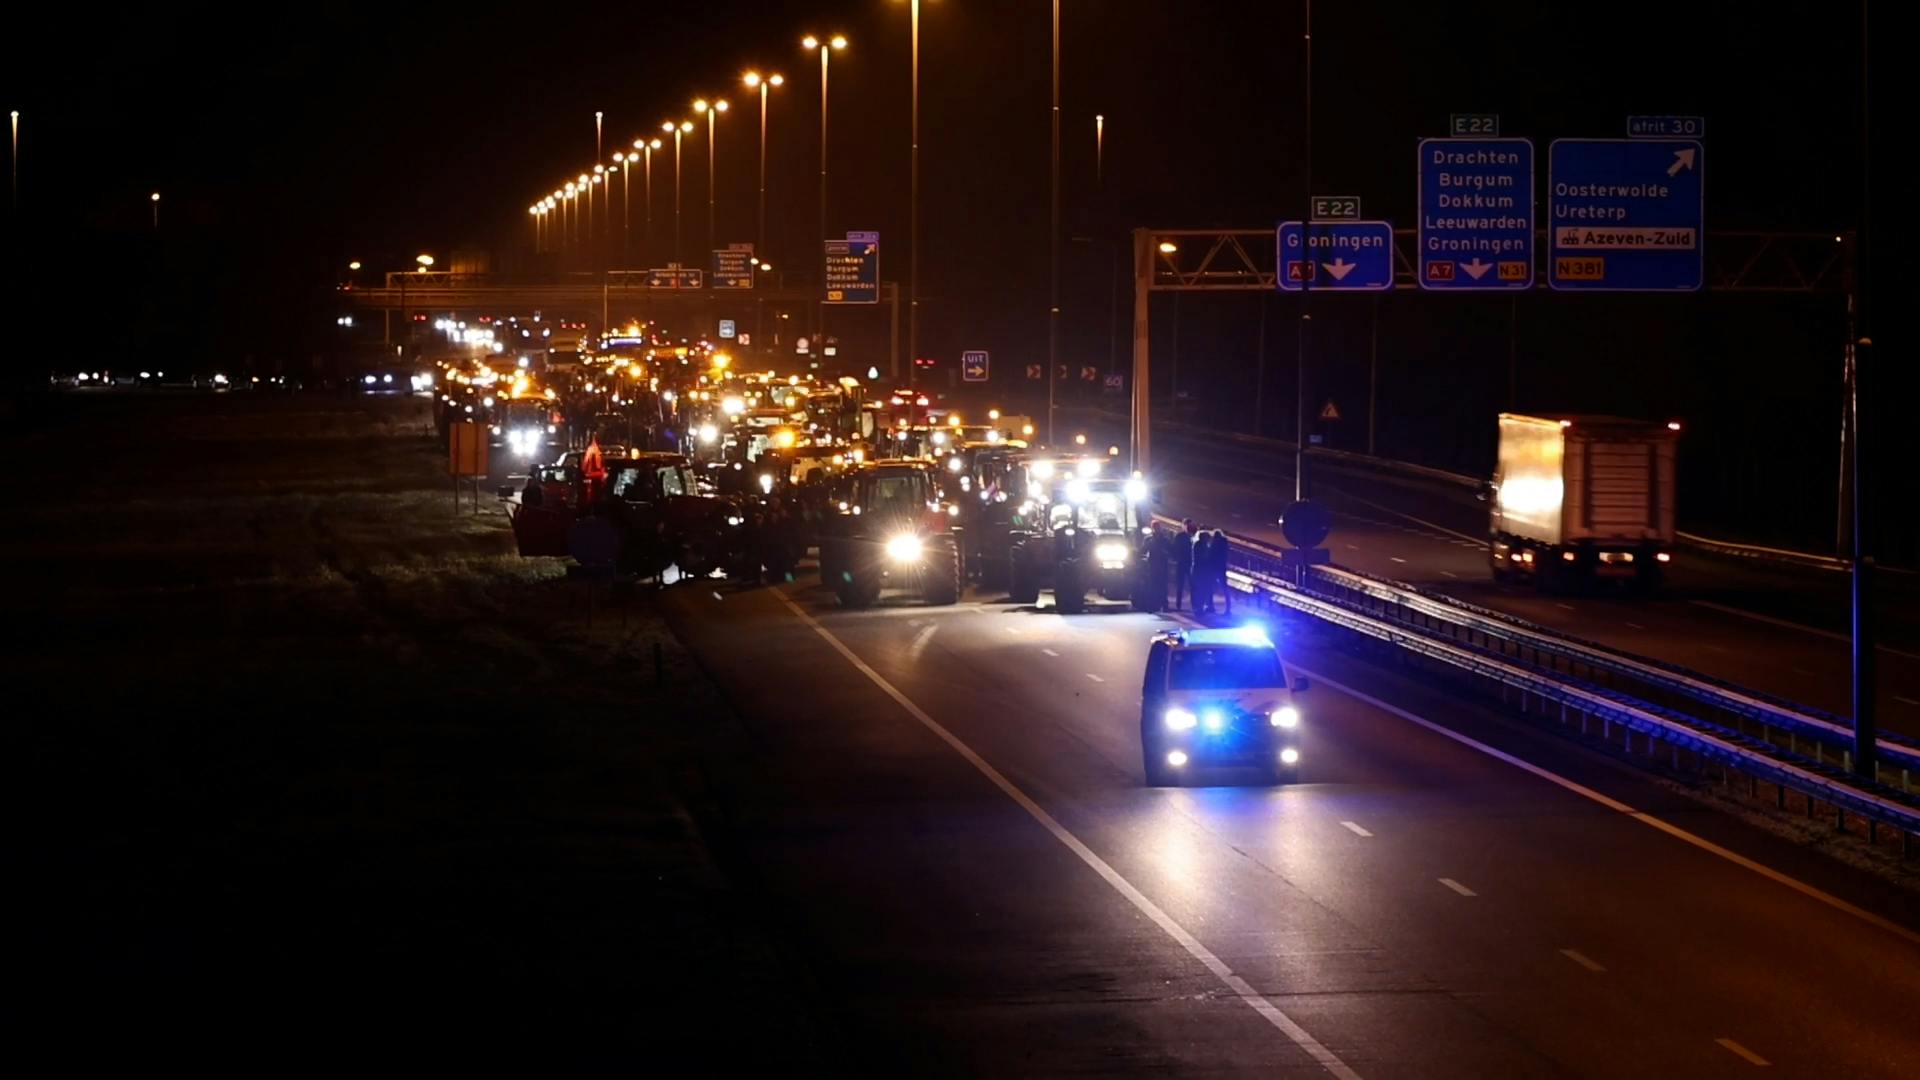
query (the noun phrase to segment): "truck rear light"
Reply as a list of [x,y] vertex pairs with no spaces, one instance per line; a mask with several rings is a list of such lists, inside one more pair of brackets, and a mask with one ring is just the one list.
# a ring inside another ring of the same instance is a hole
[[1667,563],[1671,561],[1672,557],[1670,553],[1666,552],[1660,552],[1655,555],[1656,561],[1663,563]]

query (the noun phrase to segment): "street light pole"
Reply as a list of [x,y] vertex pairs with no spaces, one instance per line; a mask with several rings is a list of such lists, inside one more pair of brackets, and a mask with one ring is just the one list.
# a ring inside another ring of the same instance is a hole
[[675,265],[679,264],[681,253],[682,166],[682,139],[684,134],[692,128],[691,121],[684,121],[678,125],[667,123],[664,128],[672,130],[674,137],[675,160],[674,205],[674,235],[673,252]]
[[616,167],[622,175],[622,266],[630,268],[630,200],[631,178],[631,159],[622,151],[615,154]]
[[595,158],[596,162],[603,156],[602,137],[604,112],[596,110],[594,115],[596,134]]
[[835,35],[825,42],[809,34],[802,42],[804,48],[818,51],[820,55],[821,95],[819,208],[819,234],[820,246],[813,255],[816,266],[822,269],[820,300],[816,304],[816,337],[824,339],[824,298],[825,294],[824,247],[827,240],[829,95],[830,53],[832,49],[845,49],[848,41],[843,35]]
[[[1311,315],[1305,310],[1312,283],[1310,274],[1301,281],[1301,296],[1302,310],[1299,327],[1297,359],[1295,481],[1294,499],[1301,502],[1307,498],[1306,474],[1308,435],[1307,368],[1310,349]],[[1311,102],[1312,74],[1311,0],[1304,0],[1304,35],[1305,61],[1303,67],[1304,91],[1303,160],[1306,182],[1303,197],[1310,205],[1312,186],[1312,107]],[[1302,220],[1312,220],[1309,212]]]
[[152,205],[152,215],[153,229],[157,232],[159,225],[159,211],[160,195],[157,191],[150,194],[150,201]]
[[918,269],[920,258],[920,164],[919,159],[920,125],[919,108],[920,0],[910,0],[911,60],[911,128],[909,309],[908,330],[909,386],[917,385],[918,357]]
[[748,72],[743,80],[749,88],[758,88],[760,97],[760,121],[758,173],[758,196],[756,226],[756,253],[763,257],[766,252],[765,230],[766,224],[766,147],[768,128],[769,88],[784,84],[783,75],[775,74],[762,78],[758,73]]
[[1050,212],[1049,242],[1050,252],[1050,297],[1048,327],[1048,398],[1047,437],[1049,444],[1055,443],[1055,389],[1058,373],[1058,327],[1060,315],[1059,283],[1060,227],[1060,0],[1053,0],[1052,6]]
[[714,250],[716,245],[716,152],[718,114],[728,111],[728,101],[720,100],[710,103],[697,99],[694,103],[695,110],[706,112],[709,135],[709,173],[708,251]]
[[651,243],[651,159],[653,151],[661,147],[661,140],[656,137],[646,141],[636,140],[635,145],[644,151],[644,199],[645,203],[644,216],[643,248],[642,259],[643,263],[650,261]]
[[18,204],[19,141],[20,114],[18,110],[12,110],[10,114],[11,134],[11,207],[17,214]]

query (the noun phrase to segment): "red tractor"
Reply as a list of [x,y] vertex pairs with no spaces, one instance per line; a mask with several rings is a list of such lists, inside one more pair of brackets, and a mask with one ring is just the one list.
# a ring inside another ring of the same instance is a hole
[[870,607],[886,588],[918,593],[928,605],[950,605],[959,601],[964,574],[955,507],[944,500],[935,466],[931,462],[887,460],[860,469],[844,478],[820,534],[820,561],[823,583],[834,589],[843,607]]

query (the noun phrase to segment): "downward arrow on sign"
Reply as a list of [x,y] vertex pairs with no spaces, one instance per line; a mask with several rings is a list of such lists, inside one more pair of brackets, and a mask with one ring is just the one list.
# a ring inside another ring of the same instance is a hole
[[1683,169],[1691,170],[1695,167],[1696,150],[1692,146],[1674,151],[1675,160],[1666,171],[1671,178]]
[[1473,279],[1477,281],[1484,276],[1487,271],[1493,268],[1494,264],[1483,262],[1477,255],[1472,262],[1461,264],[1462,269]]
[[1346,262],[1343,257],[1337,257],[1334,262],[1323,264],[1335,281],[1341,281],[1349,274],[1356,264]]

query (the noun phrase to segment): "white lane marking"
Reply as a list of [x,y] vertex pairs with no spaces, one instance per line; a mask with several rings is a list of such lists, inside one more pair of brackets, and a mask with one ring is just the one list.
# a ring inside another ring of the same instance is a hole
[[1474,897],[1478,894],[1473,890],[1451,878],[1439,878],[1439,883],[1464,897]]
[[1374,835],[1368,830],[1356,823],[1351,821],[1342,821],[1338,823],[1358,836],[1365,837],[1371,837]]
[[1058,657],[1060,654],[1052,648],[1045,648],[1043,647],[1041,651],[1046,655],[1050,657]]
[[1763,1067],[1769,1066],[1770,1062],[1737,1042],[1730,1038],[1723,1037],[1715,1039],[1716,1043],[1753,1065]]
[[1556,606],[1564,610],[1570,611],[1574,611],[1576,610],[1574,606],[1561,602],[1556,602]]
[[1397,563],[1405,564],[1407,560],[1403,558],[1390,556],[1390,561]]
[[929,623],[916,634],[909,648],[909,656],[916,664],[920,659],[931,639],[939,628],[939,623]]
[[1795,666],[1790,668],[1793,673],[1804,676],[1810,676],[1814,673],[1802,667]]
[[1901,703],[1913,706],[1920,706],[1920,701],[1913,698],[1899,695],[1895,695],[1894,700]]
[[1459,575],[1451,571],[1445,570],[1441,570],[1440,573],[1451,578],[1458,578]]
[[941,725],[781,591],[774,594],[851,665],[929,731],[942,740],[1108,884],[1208,970],[1239,999],[1340,1080],[1360,1080],[1359,1074],[1251,985],[1022,790],[953,733]]
[[1087,673],[1086,676],[1090,681],[1097,683],[1103,683],[1105,680],[1099,675],[1092,673]]
[[1873,913],[1730,850],[1551,771],[1348,686],[1289,661],[1290,665],[1316,683],[1323,683],[1334,690],[1515,767],[1741,867],[1825,905],[1916,945],[1920,945],[1920,933]]
[[1355,495],[1345,491],[1339,491],[1341,496],[1415,523],[1424,527],[1449,536],[1472,542],[1478,548],[1486,543],[1486,537],[1477,537],[1459,532]]
[[1578,951],[1570,948],[1558,950],[1564,956],[1573,962],[1592,972],[1604,972],[1606,968]]
[[1630,628],[1638,630],[1643,630],[1647,627],[1643,625],[1629,621],[1625,621],[1625,625]]
[[1346,546],[1348,550],[1359,550],[1358,545],[1348,543]]
[[[1842,642],[1851,642],[1851,635],[1831,631],[1710,601],[1696,599],[1688,602],[1694,605],[1783,628],[1790,629]],[[1876,647],[1881,651],[1906,658],[1920,660],[1920,653],[1900,649],[1881,644]]]

